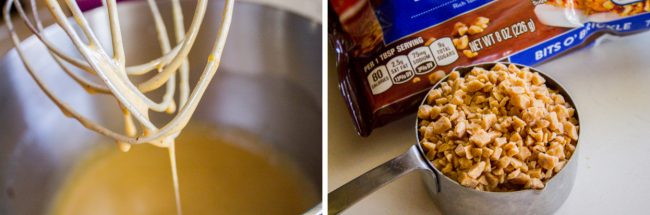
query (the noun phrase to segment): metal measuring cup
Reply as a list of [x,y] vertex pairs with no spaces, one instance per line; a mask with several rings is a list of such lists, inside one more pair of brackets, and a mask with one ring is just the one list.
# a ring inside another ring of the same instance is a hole
[[[430,195],[443,214],[496,214],[500,215],[509,214],[550,214],[556,211],[566,200],[574,184],[577,168],[580,143],[576,142],[576,150],[563,169],[547,182],[545,187],[539,191],[530,189],[510,192],[496,192],[480,191],[465,187],[444,175],[428,161],[420,144],[417,142],[404,153],[390,160],[367,172],[329,193],[329,214],[338,214],[379,188],[408,173],[415,171],[424,172],[421,177]],[[577,107],[568,93],[557,81],[536,69],[529,67],[531,72],[538,72],[546,81],[546,86],[550,89],[557,90],[564,98],[566,102],[576,109],[574,116],[580,123]],[[479,67],[489,70],[497,63],[482,63],[454,69],[463,76],[475,67]],[[420,139],[418,129],[419,119],[415,121],[415,133],[418,141]],[[431,88],[434,89],[439,88],[441,83],[449,77],[447,75]],[[513,64],[521,68],[526,66]],[[426,95],[421,104],[426,102]]]

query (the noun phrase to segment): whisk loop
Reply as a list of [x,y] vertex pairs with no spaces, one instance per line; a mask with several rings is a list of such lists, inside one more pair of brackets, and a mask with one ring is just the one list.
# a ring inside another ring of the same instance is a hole
[[[106,52],[89,26],[80,9],[74,0],[62,0],[70,11],[76,24],[81,30],[81,35],[76,31],[68,20],[58,0],[43,0],[57,25],[61,27],[83,58],[76,58],[64,53],[58,49],[45,36],[42,22],[38,14],[36,0],[30,1],[34,23],[30,20],[20,1],[8,0],[4,7],[4,18],[17,52],[29,74],[41,89],[58,107],[66,116],[74,118],[87,128],[116,140],[121,150],[128,151],[132,144],[148,143],[168,149],[170,158],[177,210],[177,214],[181,214],[180,194],[176,164],[174,140],[189,121],[209,83],[217,70],[230,26],[233,10],[234,0],[226,0],[221,22],[214,45],[201,75],[193,90],[190,93],[189,80],[189,65],[187,57],[196,39],[207,8],[207,0],[198,0],[192,20],[187,32],[185,30],[179,0],[171,0],[176,46],[171,47],[167,32],[155,0],[146,0],[152,13],[162,53],[160,57],[143,64],[128,66],[125,58],[124,47],[116,5],[116,0],[102,0],[102,4],[108,16],[113,54]],[[105,94],[115,96],[124,119],[124,133],[115,132],[83,116],[56,97],[34,70],[29,61],[20,47],[21,42],[16,33],[9,13],[13,5],[28,28],[44,45],[58,66],[72,79],[90,93]],[[162,127],[158,128],[149,119],[149,110],[157,112],[175,113],[174,117]],[[165,84],[165,93],[161,102],[155,102],[144,94],[161,88]],[[74,72],[67,66],[68,64],[100,79],[102,83],[92,81]],[[158,72],[150,78],[140,83],[133,83],[129,77],[148,74],[154,71]],[[179,77],[178,84],[179,92],[178,107],[173,99],[176,89],[177,73]],[[142,132],[138,132],[136,122],[141,128]],[[82,41],[82,35],[86,42]]]
[[[173,147],[174,140],[189,121],[206,89],[217,70],[230,26],[233,10],[234,0],[226,0],[221,22],[214,44],[203,70],[193,90],[190,92],[189,77],[189,64],[187,58],[196,39],[207,8],[208,0],[198,0],[190,25],[186,32],[179,0],[172,0],[173,29],[176,45],[171,47],[166,28],[155,0],[147,0],[158,36],[158,40],[162,51],[161,56],[142,64],[128,66],[125,57],[123,40],[115,0],[103,0],[102,3],[108,17],[113,54],[109,54],[102,46],[92,30],[79,7],[74,0],[61,0],[70,12],[74,21],[80,32],[76,31],[66,16],[58,0],[44,0],[47,8],[58,26],[62,28],[82,58],[76,58],[59,50],[44,34],[43,22],[38,15],[36,0],[30,0],[32,21],[19,1],[8,0],[4,7],[4,18],[17,52],[29,74],[41,89],[57,106],[64,114],[77,120],[86,128],[116,140],[122,150],[128,150],[132,144],[148,143],[162,147]],[[52,57],[65,74],[90,93],[113,95],[124,116],[124,132],[117,132],[103,126],[85,117],[55,96],[35,71],[20,47],[21,42],[15,31],[13,22],[9,13],[12,7],[16,8],[20,17],[26,26],[47,49]],[[149,111],[162,112],[176,115],[160,128],[154,125],[149,118]],[[153,101],[144,94],[162,88],[164,84],[165,94],[160,102]],[[151,73],[155,70],[155,75],[139,83],[131,82],[130,77],[139,76]],[[75,67],[82,71],[100,79],[99,83],[72,71],[70,67]],[[173,98],[177,87],[179,92],[178,101]]]

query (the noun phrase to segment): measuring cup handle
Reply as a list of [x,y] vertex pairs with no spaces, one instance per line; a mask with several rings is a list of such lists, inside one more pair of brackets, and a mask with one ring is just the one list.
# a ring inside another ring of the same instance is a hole
[[390,182],[406,174],[415,170],[420,170],[428,172],[433,175],[435,175],[426,162],[428,161],[420,154],[417,145],[413,145],[404,153],[390,160],[361,175],[333,191],[328,194],[328,214],[338,214],[366,196]]

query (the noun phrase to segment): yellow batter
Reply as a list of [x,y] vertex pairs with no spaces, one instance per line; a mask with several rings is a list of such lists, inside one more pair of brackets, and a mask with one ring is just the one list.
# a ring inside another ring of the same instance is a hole
[[[306,180],[289,162],[261,145],[251,136],[239,131],[225,131],[217,135],[212,131],[221,129],[209,129],[189,126],[176,141],[176,154],[183,214],[193,215],[206,214],[298,214],[305,211],[316,203],[318,198],[315,190]],[[134,146],[127,154],[114,149],[99,151],[74,171],[52,205],[51,214],[56,215],[127,215],[131,214],[144,215],[176,214],[176,210],[170,165],[167,149],[157,147],[147,144]]]

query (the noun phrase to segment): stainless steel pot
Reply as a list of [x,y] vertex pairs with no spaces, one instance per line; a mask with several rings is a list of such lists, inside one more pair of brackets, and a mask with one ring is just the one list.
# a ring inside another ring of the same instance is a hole
[[[236,3],[233,22],[221,65],[192,120],[204,124],[239,128],[258,136],[275,149],[291,158],[307,176],[314,188],[320,193],[321,181],[321,28],[320,24],[281,10],[258,5]],[[76,121],[65,117],[39,89],[27,74],[15,51],[11,51],[0,60],[0,171],[0,214],[44,214],[49,203],[76,162],[92,151],[100,147],[113,147],[110,140],[86,130]],[[64,75],[47,53],[45,47],[34,38],[27,38],[21,45],[38,71],[58,96],[87,116],[115,128],[121,128],[115,102],[107,96],[90,95]],[[118,3],[127,56],[132,63],[139,63],[160,55],[156,34],[151,15],[144,1]],[[211,1],[199,35],[190,57],[192,84],[196,81],[212,44],[220,20],[223,2]],[[58,27],[49,27],[46,34],[60,48],[72,54],[74,49]],[[86,14],[89,21],[98,30],[105,29],[108,22],[102,10],[92,10]],[[157,1],[166,23],[171,26],[171,5],[167,2]],[[186,1],[183,5],[184,15],[192,16],[195,2]],[[105,43],[104,47],[109,47],[110,38],[100,37]],[[186,17],[186,27],[191,19]]]
[[[577,169],[580,143],[576,144],[576,151],[562,170],[547,183],[545,188],[541,190],[524,190],[513,192],[491,192],[479,191],[462,186],[455,181],[445,176],[428,161],[421,146],[417,142],[406,151],[406,152],[391,160],[367,172],[329,193],[329,214],[336,214],[341,212],[366,196],[388,183],[408,173],[416,171],[421,172],[422,179],[433,200],[444,214],[489,214],[500,215],[511,214],[515,215],[526,214],[551,214],[559,208],[567,198],[574,184]],[[576,108],[575,117],[579,121],[577,107],[565,89],[557,81],[532,67],[530,71],[539,72],[546,80],[546,84],[549,88],[557,90],[562,94],[567,102]],[[496,63],[484,63],[465,67],[455,68],[462,76],[469,72],[473,67],[492,68]],[[419,140],[418,120],[415,121],[415,130],[416,140]],[[438,88],[441,82],[448,78],[444,77],[438,84],[434,85],[432,89]],[[422,102],[426,101],[426,97]]]

